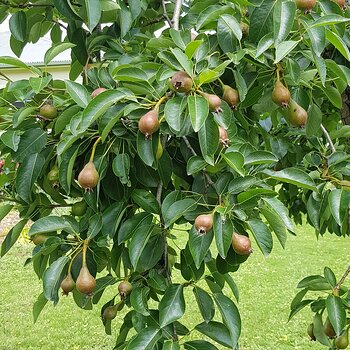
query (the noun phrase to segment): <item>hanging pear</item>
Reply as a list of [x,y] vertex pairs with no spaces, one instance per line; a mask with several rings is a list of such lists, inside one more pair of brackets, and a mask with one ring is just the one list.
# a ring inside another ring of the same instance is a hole
[[90,190],[94,188],[97,184],[99,180],[99,175],[97,171],[93,162],[94,161],[89,161],[84,167],[81,171],[78,176],[78,181],[81,187],[89,191]]
[[290,102],[288,113],[289,118],[289,122],[294,126],[299,127],[304,127],[306,124],[308,115],[304,108],[299,105],[298,103],[291,99]]
[[339,349],[346,349],[348,347],[349,343],[349,328],[347,328],[341,335],[336,338],[335,343],[336,347]]
[[272,94],[272,98],[273,102],[283,108],[287,108],[289,104],[291,98],[290,91],[282,84],[280,80],[277,80],[274,87]]

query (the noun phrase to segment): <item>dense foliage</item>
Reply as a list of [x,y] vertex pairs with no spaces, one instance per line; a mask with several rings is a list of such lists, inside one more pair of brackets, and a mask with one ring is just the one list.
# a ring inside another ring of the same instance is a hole
[[[43,291],[34,306],[35,320],[48,300],[58,303],[60,285],[65,295],[71,293],[78,307],[89,309],[98,302],[106,288],[115,290],[115,297],[102,307],[101,315],[107,333],[111,332],[111,320],[119,314],[125,315],[114,349],[217,349],[216,343],[231,349],[237,349],[242,322],[235,301],[224,293],[224,285],[228,286],[238,301],[239,295],[232,275],[250,255],[252,238],[266,257],[273,249],[273,234],[284,247],[289,233],[295,233],[294,223],[301,224],[305,216],[318,235],[349,236],[350,185],[348,112],[343,105],[350,79],[349,24],[350,13],[342,1],[274,0],[202,0],[184,1],[130,0],[126,1],[98,0],[0,0],[0,21],[10,18],[11,48],[18,58],[28,42],[34,43],[49,34],[53,45],[45,54],[45,65],[64,50],[71,49],[70,81],[55,80],[44,68],[28,66],[17,58],[0,57],[0,63],[32,72],[29,79],[13,81],[7,78],[5,68],[0,74],[8,83],[0,92],[1,220],[14,208],[19,211],[21,220],[11,229],[1,247],[1,256],[5,255],[16,241],[25,225],[33,221],[28,234],[35,244],[32,255],[28,260],[43,283]],[[298,285],[301,290],[291,304],[291,317],[309,303],[315,316],[309,330],[310,336],[331,349],[343,349],[347,339],[350,293],[343,284],[346,274],[338,281],[329,267],[324,269],[324,275],[306,277]],[[191,330],[180,321],[186,309],[187,290],[194,294],[203,321]],[[172,281],[172,273],[176,268],[181,274],[181,280]],[[198,340],[186,340],[194,329],[198,332]],[[183,246],[177,242],[177,237],[185,235],[187,244]],[[320,291],[307,300],[308,291]]]

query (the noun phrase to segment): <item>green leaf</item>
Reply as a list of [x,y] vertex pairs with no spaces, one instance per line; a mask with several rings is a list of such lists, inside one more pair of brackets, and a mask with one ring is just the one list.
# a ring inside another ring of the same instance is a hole
[[130,240],[129,248],[129,252],[130,260],[134,268],[136,269],[138,262],[143,251],[146,246],[147,243],[150,238],[154,228],[155,227],[151,224],[147,226],[145,225],[139,226],[134,230],[133,235]]
[[100,117],[110,106],[116,103],[125,97],[125,92],[118,90],[109,90],[103,92],[90,101],[84,111],[80,127],[80,132],[86,131],[94,121]]
[[76,46],[75,44],[66,42],[64,42],[52,46],[50,49],[49,48],[45,54],[44,58],[44,62],[46,66],[47,65],[58,55],[63,52]]
[[330,268],[326,266],[324,269],[324,275],[328,283],[334,288],[336,286],[337,282],[336,277],[334,273]]
[[217,248],[220,255],[224,260],[226,257],[232,241],[233,226],[231,221],[228,217],[224,217],[220,214],[216,212],[214,215],[213,228]]
[[247,223],[260,249],[265,256],[268,256],[272,250],[273,244],[272,236],[270,231],[266,224],[260,220],[258,219],[252,219],[247,221]]
[[208,251],[210,246],[213,239],[213,230],[211,230],[205,234],[199,234],[195,228],[194,226],[193,226],[189,233],[189,240],[188,242],[190,251],[192,256],[195,263],[196,268],[199,269]]
[[25,64],[25,63],[18,59],[14,57],[6,56],[1,56],[0,59],[0,64],[8,65],[13,66],[20,68],[26,69],[27,70],[31,70],[31,68]]
[[187,100],[189,113],[192,125],[195,132],[198,132],[203,126],[208,116],[209,112],[209,107],[207,102],[205,98],[201,96],[197,95],[192,95],[194,96],[188,96]]
[[330,193],[328,197],[328,206],[334,219],[339,226],[341,226],[343,221],[344,221],[347,216],[347,209],[348,207],[350,194],[346,190],[340,189],[335,189],[330,192]]
[[159,214],[160,210],[159,205],[156,198],[150,191],[143,189],[134,189],[131,195],[132,198],[134,202],[144,210],[147,212],[152,213]]
[[177,320],[182,317],[185,312],[185,301],[183,292],[183,285],[177,284],[171,284],[167,289],[164,295],[159,303],[159,324],[161,328],[162,328],[171,323]]
[[256,58],[260,56],[271,47],[274,42],[273,34],[272,33],[268,33],[262,37],[259,42],[257,46],[256,54]]
[[154,137],[150,138],[146,138],[144,134],[139,131],[138,130],[137,139],[137,151],[139,156],[144,163],[149,166],[152,166],[155,160],[155,153],[158,146],[158,138]]
[[293,184],[300,187],[312,190],[317,192],[317,189],[313,180],[308,174],[301,170],[297,168],[287,168],[280,171],[264,170],[263,173],[272,178],[276,180],[284,182]]
[[165,209],[163,205],[162,210],[162,212],[164,220],[164,223],[166,228],[170,226],[174,223],[180,218],[185,215],[189,212],[195,210],[197,206],[197,202],[193,199],[189,198],[181,200],[175,202]]
[[274,12],[273,16],[274,20],[274,28],[275,46],[284,41],[288,36],[293,26],[296,12],[296,5],[294,1],[279,1],[274,8]]
[[25,202],[30,203],[32,196],[32,189],[36,180],[40,174],[45,163],[45,157],[41,154],[36,153],[28,156],[24,159],[22,163],[19,167],[17,171],[16,182],[16,189],[18,194]]
[[11,16],[9,22],[9,26],[11,33],[17,41],[23,42],[26,40],[27,30],[27,20],[26,13],[23,11],[18,11]]
[[226,347],[231,348],[232,346],[231,336],[229,331],[227,327],[223,324],[215,321],[211,321],[208,323],[204,322],[200,324],[199,324],[194,328],[198,331],[208,337],[220,344]]
[[326,96],[327,96],[329,100],[336,108],[341,109],[342,107],[342,97],[340,93],[335,87],[328,84],[324,87],[321,87],[321,88]]
[[203,340],[195,340],[191,341],[188,341],[184,343],[184,349],[187,350],[218,350],[218,348],[212,344],[207,341]]
[[182,51],[178,48],[170,48],[170,50],[173,54],[176,59],[180,64],[181,66],[188,75],[191,76],[193,75],[193,64],[187,57],[183,51]]
[[64,230],[68,230],[72,233],[72,228],[70,224],[64,217],[60,216],[46,216],[48,217],[43,217],[34,222],[30,228],[28,235],[30,237],[36,234],[48,233],[49,232]]
[[145,316],[149,316],[150,312],[148,311],[147,298],[150,289],[147,287],[137,287],[132,290],[130,297],[131,306],[133,307],[135,311]]
[[255,151],[250,153],[245,157],[244,161],[244,165],[251,165],[264,164],[268,164],[273,163],[278,161],[278,159],[272,152],[266,151]]
[[101,213],[97,213],[95,214],[89,218],[89,225],[87,234],[87,238],[90,240],[94,238],[101,230],[102,226],[102,215]]
[[289,40],[291,41],[284,41],[279,44],[276,46],[276,50],[274,64],[276,64],[286,57],[294,48],[298,45],[299,41],[293,41]]
[[119,179],[122,184],[127,184],[125,185],[131,186],[131,183],[129,178],[130,164],[130,159],[129,154],[125,153],[121,154],[117,154],[112,163],[113,172]]
[[36,129],[31,129],[25,132],[21,137],[16,156],[17,162],[23,162],[26,157],[31,154],[38,153],[42,151],[46,145],[47,139],[47,133],[43,130],[39,128],[34,128]]
[[169,31],[171,37],[173,41],[181,50],[185,50],[187,45],[190,43],[191,39],[191,35],[189,31],[179,31],[172,28]]
[[122,223],[122,224],[118,232],[118,243],[119,245],[123,242],[127,240],[135,235],[136,230],[142,226],[144,227],[148,227],[151,225],[153,217],[151,214],[143,212],[134,215]]
[[234,70],[233,73],[235,78],[236,86],[238,90],[239,94],[240,102],[242,102],[245,100],[248,90],[246,83],[243,77],[239,71],[238,70]]
[[206,291],[202,289],[197,286],[193,287],[193,292],[195,296],[197,303],[198,306],[202,316],[206,323],[207,323],[213,319],[215,312],[215,310],[214,303],[211,297]]
[[164,109],[164,113],[165,119],[171,128],[175,131],[179,132],[181,129],[182,124],[182,120],[181,115],[185,114],[184,113],[184,109],[186,108],[187,104],[187,97],[174,97],[172,98],[166,102]]
[[20,141],[20,136],[18,131],[14,130],[8,130],[6,131],[0,135],[0,139],[3,144],[11,149],[16,152],[18,149],[18,148]]
[[45,297],[44,293],[41,293],[38,297],[36,301],[33,305],[33,320],[35,324],[41,312],[47,303],[48,300]]
[[[29,81],[30,85],[34,91],[34,92],[38,94],[40,92],[46,87],[48,86],[52,79],[52,76],[50,75],[46,76],[36,77],[29,77]],[[34,108],[33,106],[32,108]]]
[[224,154],[221,155],[229,166],[231,168],[240,175],[243,176],[244,176],[244,171],[243,167],[244,163],[244,158],[242,154],[238,152],[227,152]]
[[311,42],[311,44],[316,56],[320,57],[326,45],[326,32],[325,28],[321,27],[318,28],[309,28],[307,31],[308,35],[309,33],[309,38]]
[[331,342],[324,332],[324,326],[322,320],[322,316],[318,313],[316,313],[313,319],[313,331],[314,335],[318,341],[322,344],[326,346],[331,347]]
[[128,64],[126,67],[122,66],[118,66],[113,72],[113,75],[115,79],[120,81],[135,82],[147,82],[148,80],[148,76],[145,71],[139,68],[135,67],[130,67]]
[[188,175],[192,175],[197,173],[204,169],[207,165],[206,161],[201,157],[199,156],[193,156],[188,160],[186,168],[187,172]]
[[86,88],[82,85],[72,81],[66,80],[65,81],[66,87],[69,94],[72,98],[77,104],[79,106],[83,108],[84,108],[88,105],[91,100],[91,97]]
[[349,22],[350,20],[349,18],[346,18],[339,15],[333,14],[329,15],[324,15],[320,17],[320,18],[313,22],[312,23],[311,28],[322,26],[328,26],[341,23]]
[[180,346],[178,342],[175,342],[171,340],[166,340],[164,343],[162,350],[180,350]]
[[64,277],[64,271],[66,266],[70,259],[66,256],[62,256],[52,263],[46,270],[43,276],[43,287],[45,298],[50,301],[53,301],[56,305],[59,299],[58,294],[59,287]]
[[121,8],[119,12],[119,19],[120,23],[121,35],[120,33],[121,38],[125,38],[123,37],[130,31],[133,22],[132,15],[128,8],[124,3],[125,2],[120,2],[119,4]]
[[231,32],[233,36],[235,36],[238,40],[239,42],[242,38],[242,30],[238,21],[234,16],[228,14],[224,14],[219,17],[218,22],[218,27],[222,28],[223,30]]
[[158,341],[162,336],[160,331],[159,328],[153,327],[147,327],[143,329],[136,335],[136,336],[129,341],[127,345],[126,350],[153,350],[155,346]]
[[249,36],[250,40],[256,43],[265,35],[273,32],[273,12],[274,6],[277,1],[271,0],[265,0],[261,2],[260,6],[256,6],[252,11],[250,18]]
[[84,3],[87,14],[87,24],[90,31],[91,32],[96,27],[100,20],[102,10],[101,7],[101,1],[97,0],[84,0]]
[[70,0],[53,0],[54,5],[56,10],[58,11],[64,16],[68,19],[73,20],[80,20],[81,22],[81,18],[73,11],[72,6],[70,3]]
[[215,301],[223,319],[223,320],[229,331],[231,340],[230,344],[232,347],[232,349],[236,348],[241,331],[241,320],[239,312],[236,306],[231,299],[220,293],[213,293],[214,302]]
[[322,112],[317,105],[313,104],[309,106],[308,115],[308,116],[306,124],[306,134],[309,138],[313,136],[318,135],[321,127],[322,119]]
[[127,209],[124,203],[125,202],[120,201],[113,204],[109,206],[103,211],[102,220],[103,223],[101,231],[103,236],[108,236],[112,238],[114,237],[116,233],[122,219],[123,215]]
[[29,219],[22,219],[21,221],[17,222],[15,226],[13,226],[7,234],[4,240],[1,245],[1,248],[0,257],[3,257],[11,248],[15,243],[19,237],[22,231],[28,220]]
[[13,208],[13,205],[9,204],[2,204],[0,207],[0,221],[1,221],[10,213]]
[[328,316],[332,325],[334,329],[338,336],[342,332],[346,325],[347,321],[345,307],[343,303],[341,298],[339,296],[329,295],[328,296],[326,300],[326,304]]
[[329,42],[349,61],[350,61],[350,53],[349,49],[347,45],[341,37],[335,33],[330,30],[327,29],[326,32],[326,37]]

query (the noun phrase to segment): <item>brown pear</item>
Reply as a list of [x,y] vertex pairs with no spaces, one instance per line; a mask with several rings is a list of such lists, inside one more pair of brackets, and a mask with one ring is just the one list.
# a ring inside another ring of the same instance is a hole
[[239,102],[239,94],[237,90],[227,85],[223,85],[223,100],[227,102],[231,109],[236,109],[237,106]]
[[226,129],[220,126],[219,127],[219,140],[223,147],[228,147],[230,139],[229,141],[229,139],[228,134]]
[[70,271],[61,283],[62,294],[68,296],[69,292],[70,292],[74,289],[75,285],[75,283],[72,277]]
[[192,88],[193,83],[192,79],[186,72],[182,71],[177,71],[179,72],[175,73],[171,79],[171,83],[175,91],[185,93],[189,92]]
[[96,280],[90,273],[86,264],[83,263],[80,272],[76,281],[76,288],[80,293],[88,295],[92,295],[93,289],[95,288],[96,284]]
[[118,291],[122,299],[125,299],[131,292],[133,288],[131,283],[127,281],[122,281],[118,286]]
[[201,94],[208,102],[209,107],[210,111],[217,112],[215,113],[222,112],[221,105],[221,100],[219,96],[213,94],[209,94],[204,92],[201,92]]
[[159,128],[160,124],[158,118],[158,112],[154,109],[153,109],[141,117],[138,123],[138,127],[141,133],[144,134],[146,139],[150,139],[153,133],[155,133]]
[[115,318],[117,314],[118,308],[118,304],[110,306],[109,306],[104,309],[103,314],[103,319],[106,320],[111,320]]
[[280,82],[282,81],[277,80],[274,87],[272,94],[272,98],[273,102],[283,108],[287,108],[289,104],[291,98],[290,91]]
[[206,234],[209,230],[210,231],[213,225],[213,216],[210,214],[202,214],[196,217],[194,225],[198,233],[202,234]]
[[81,187],[87,190],[90,190],[94,188],[97,184],[99,180],[99,175],[97,171],[93,162],[94,161],[89,161],[84,167],[81,171],[78,176],[78,181]]
[[313,9],[316,4],[317,0],[296,0],[296,5],[298,9],[302,11],[306,14],[311,12],[312,8]]
[[334,2],[338,4],[341,8],[345,9],[346,7],[346,1],[344,0],[333,0]]
[[240,255],[249,255],[252,253],[251,242],[248,236],[237,234],[239,233],[234,233],[232,237],[232,246],[235,252]]
[[316,337],[315,337],[313,329],[314,329],[314,326],[312,322],[311,325],[310,323],[307,329],[307,332],[310,338],[310,340],[315,341],[316,341]]
[[289,115],[289,121],[293,126],[300,127],[304,127],[306,124],[308,115],[304,108],[299,105],[298,103],[291,99],[290,101],[288,113]]
[[325,333],[327,337],[331,338],[331,339],[336,337],[336,333],[328,317],[327,317],[325,322],[324,325],[324,333]]

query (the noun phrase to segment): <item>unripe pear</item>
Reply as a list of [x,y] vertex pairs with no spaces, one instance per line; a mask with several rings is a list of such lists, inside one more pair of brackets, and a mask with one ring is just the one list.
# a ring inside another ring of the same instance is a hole
[[46,104],[42,105],[39,111],[40,116],[41,116],[47,119],[53,119],[58,116],[58,111],[56,107],[49,103],[44,103]]
[[70,292],[74,289],[75,285],[75,283],[72,277],[70,271],[61,283],[62,294],[68,296],[69,292]]
[[237,106],[239,102],[239,94],[237,90],[227,85],[223,85],[223,100],[226,101],[231,108],[232,109],[236,109]]
[[127,281],[122,281],[118,286],[118,291],[122,299],[125,299],[131,292],[133,288],[131,283]]
[[348,347],[349,343],[349,328],[347,328],[341,335],[336,338],[335,343],[336,347],[339,349],[346,349]]
[[87,205],[85,201],[83,199],[82,201],[74,203],[71,208],[71,214],[74,216],[83,216],[85,213],[87,209]]
[[213,225],[213,216],[210,214],[202,214],[196,217],[194,225],[198,233],[202,234],[206,234],[209,230],[210,231]]
[[118,308],[118,304],[117,304],[115,305],[114,305],[106,307],[103,313],[103,319],[106,320],[111,320],[115,318],[117,314]]
[[296,5],[299,10],[304,11],[305,14],[309,13],[313,9],[316,4],[317,0],[296,0]]
[[96,186],[99,180],[99,175],[97,171],[93,162],[94,161],[89,161],[84,167],[81,171],[78,176],[78,181],[81,187],[89,191],[90,190]]
[[160,125],[159,122],[158,117],[158,113],[159,112],[154,109],[153,109],[141,117],[138,123],[138,127],[140,131],[140,132],[144,134],[146,139],[150,139],[153,133],[154,133],[158,130]]
[[171,83],[175,91],[185,93],[189,92],[192,88],[193,83],[192,79],[186,72],[182,71],[177,71],[179,72],[175,73],[171,79]]
[[291,99],[290,101],[289,108],[288,113],[289,111],[289,121],[293,126],[300,127],[304,127],[306,124],[308,115],[304,108],[299,105],[298,103]]
[[105,91],[107,91],[107,89],[102,87],[100,87],[96,89],[91,93],[91,97],[93,98]]
[[336,333],[328,317],[327,316],[324,326],[324,333],[325,333],[327,337],[331,338],[335,338],[336,337]]
[[77,279],[76,282],[76,288],[80,293],[88,295],[92,295],[93,289],[95,288],[96,284],[96,280],[90,273],[86,264],[83,263]]
[[245,22],[241,22],[240,25],[241,31],[242,29],[242,34],[243,36],[247,36],[249,33],[249,25],[246,23]]
[[30,238],[32,242],[36,245],[42,244],[43,243],[47,240],[49,236],[44,234],[36,234],[30,237]]
[[217,95],[205,93],[206,92],[201,92],[201,94],[208,102],[210,111],[217,112],[215,113],[222,112],[221,105],[221,99]]
[[280,82],[282,81],[277,80],[274,87],[272,94],[272,98],[273,102],[283,108],[287,108],[289,104],[291,98],[290,91]]
[[248,236],[237,234],[239,233],[234,233],[232,237],[232,246],[235,252],[240,255],[249,255],[252,253],[251,242]]

